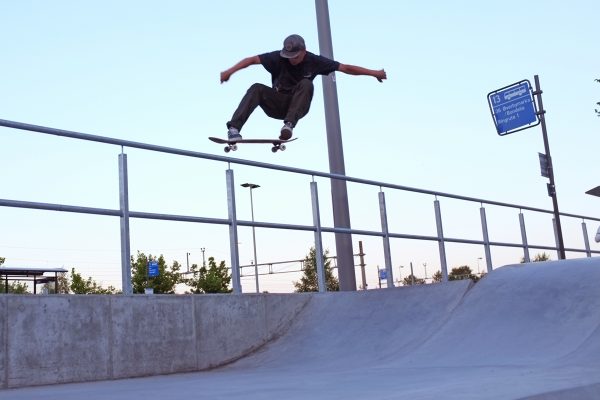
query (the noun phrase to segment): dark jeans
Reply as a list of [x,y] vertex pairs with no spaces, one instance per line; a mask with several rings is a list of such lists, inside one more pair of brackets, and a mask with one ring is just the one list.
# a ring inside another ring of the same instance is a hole
[[238,106],[231,119],[227,124],[228,129],[231,125],[240,130],[246,122],[253,111],[260,106],[269,117],[290,122],[295,126],[299,120],[308,113],[313,96],[314,88],[312,81],[308,79],[302,79],[290,93],[281,93],[272,88],[262,84],[256,83],[250,87]]

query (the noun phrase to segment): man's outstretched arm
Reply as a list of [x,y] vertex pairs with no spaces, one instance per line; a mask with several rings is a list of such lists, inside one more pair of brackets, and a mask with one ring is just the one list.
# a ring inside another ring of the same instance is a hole
[[220,73],[220,79],[221,83],[228,81],[233,74],[238,71],[251,65],[260,64],[260,59],[258,55],[245,58],[230,68]]
[[358,66],[346,64],[340,64],[338,71],[351,75],[365,75],[375,77],[378,81],[382,82],[382,80],[387,79],[387,75],[384,69],[378,70],[374,70],[365,68]]

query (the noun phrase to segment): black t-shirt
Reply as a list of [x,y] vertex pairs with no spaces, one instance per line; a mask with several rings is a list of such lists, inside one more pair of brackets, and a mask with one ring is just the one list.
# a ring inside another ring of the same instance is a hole
[[271,75],[273,88],[281,92],[286,93],[290,92],[302,79],[309,79],[312,81],[318,75],[326,75],[338,70],[340,63],[325,57],[308,52],[307,51],[303,62],[295,66],[290,63],[288,59],[280,56],[280,50],[259,55],[261,63],[264,67]]

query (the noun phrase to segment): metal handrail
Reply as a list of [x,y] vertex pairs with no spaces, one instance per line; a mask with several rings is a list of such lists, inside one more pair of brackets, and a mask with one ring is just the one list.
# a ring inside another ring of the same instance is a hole
[[[480,245],[485,246],[488,270],[491,270],[490,246],[523,247],[527,261],[529,248],[556,250],[557,247],[527,244],[522,214],[520,214],[523,244],[488,241],[484,204],[549,214],[554,214],[552,210],[447,193],[348,176],[235,158],[132,141],[0,119],[0,125],[9,128],[120,146],[124,148],[133,148],[157,152],[255,167],[311,176],[311,194],[313,198],[313,225],[296,225],[255,221],[243,221],[236,218],[233,190],[233,171],[229,169],[227,175],[229,211],[229,218],[225,219],[180,215],[130,211],[128,207],[126,158],[124,154],[120,154],[120,178],[125,185],[120,188],[122,198],[121,209],[109,209],[4,199],[0,199],[0,206],[113,216],[119,216],[122,221],[122,255],[124,287],[123,292],[127,295],[125,265],[129,257],[129,237],[128,218],[152,219],[230,225],[230,243],[232,255],[232,269],[234,292],[241,292],[239,277],[239,264],[237,252],[237,226],[246,226],[307,231],[315,231],[315,244],[318,249],[321,244],[321,232],[338,233],[382,237],[384,242],[385,263],[388,270],[388,287],[393,286],[393,281],[389,251],[389,239],[393,238],[437,241],[440,245],[440,255],[443,275],[447,277],[444,242],[449,242]],[[380,188],[380,211],[382,219],[382,231],[372,231],[348,228],[324,227],[320,226],[316,183],[314,177],[333,179],[373,186]],[[436,220],[439,235],[435,236],[416,235],[388,232],[385,199],[382,188],[386,188],[435,196]],[[474,202],[481,204],[481,215],[484,234],[484,240],[476,240],[444,237],[441,222],[438,197]],[[571,252],[585,252],[589,257],[593,253],[600,254],[600,251],[591,251],[586,235],[585,220],[600,221],[599,218],[561,212],[562,216],[582,219],[586,249],[564,249]],[[319,275],[324,267],[318,264]]]
[[[140,149],[189,157],[205,159],[280,171],[339,180],[356,183],[405,191],[478,203],[552,214],[552,210],[484,199],[401,185],[349,176],[280,165],[211,154],[156,145],[139,142],[89,134],[73,131],[47,127],[7,120],[0,119],[0,126],[17,129],[83,140],[115,145],[123,147]],[[599,218],[561,212],[563,216],[599,221]]]

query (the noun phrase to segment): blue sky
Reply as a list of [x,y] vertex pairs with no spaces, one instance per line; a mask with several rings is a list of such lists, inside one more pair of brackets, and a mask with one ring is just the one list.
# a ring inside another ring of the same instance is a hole
[[[600,184],[597,173],[600,121],[593,109],[600,96],[600,57],[597,51],[597,20],[600,4],[594,1],[507,1],[500,3],[472,1],[423,3],[374,0],[370,2],[329,1],[334,57],[339,62],[386,70],[389,78],[382,84],[371,78],[336,74],[347,174],[351,176],[548,209],[553,207],[540,173],[537,152],[544,152],[540,127],[501,137],[496,134],[486,101],[486,93],[520,80],[540,77],[561,211],[598,217],[600,200],[583,193]],[[80,1],[0,1],[0,36],[2,44],[0,118],[222,155],[222,146],[209,142],[206,137],[225,134],[225,124],[247,88],[254,82],[270,83],[269,74],[259,65],[238,72],[226,84],[219,83],[219,73],[245,57],[279,49],[286,35],[299,32],[305,39],[309,51],[319,53],[314,2]],[[117,147],[83,142],[0,128],[2,163],[0,170],[1,198],[112,208],[118,208]],[[0,256],[7,257],[7,266],[71,266],[103,283],[120,285],[118,219],[1,208]],[[225,164],[126,149],[130,172],[130,206],[132,210],[226,218]],[[190,263],[201,263],[203,246],[207,256],[229,260],[227,227],[151,221],[131,221],[132,249],[161,255],[185,264],[185,252],[190,252]],[[253,193],[256,220],[311,224],[309,178],[233,165],[237,183],[252,182],[262,186]],[[328,163],[320,78],[315,80],[316,90],[310,113],[294,130],[298,138],[285,153],[272,154],[266,146],[244,146],[232,156],[327,172]],[[386,192],[391,230],[404,233],[436,234],[431,196],[404,195]],[[312,242],[312,234],[262,230],[257,230],[259,263],[303,258]],[[442,199],[446,236],[481,237],[478,204],[464,205]],[[377,189],[349,185],[352,226],[359,229],[379,229]],[[415,267],[427,262],[429,275],[439,267],[436,243],[393,242],[393,268],[413,262]],[[517,211],[488,210],[491,240],[519,242]],[[243,130],[245,137],[276,136],[281,124],[257,110]],[[526,215],[530,243],[553,245],[549,219]],[[484,249],[449,245],[449,267],[468,264],[474,268]],[[371,276],[383,260],[380,238],[353,238],[364,241]],[[583,247],[580,222],[563,221],[567,246]],[[250,228],[240,228],[240,263],[249,263],[253,256]],[[327,181],[319,180],[324,225],[332,225]],[[247,188],[237,192],[238,218],[251,219]],[[520,251],[494,250],[494,266],[519,261]],[[270,290],[289,285],[292,275],[281,275]],[[324,235],[328,247],[335,252],[331,235]],[[587,223],[590,236],[596,232],[596,223]],[[242,279],[245,288],[253,289],[254,282]]]

